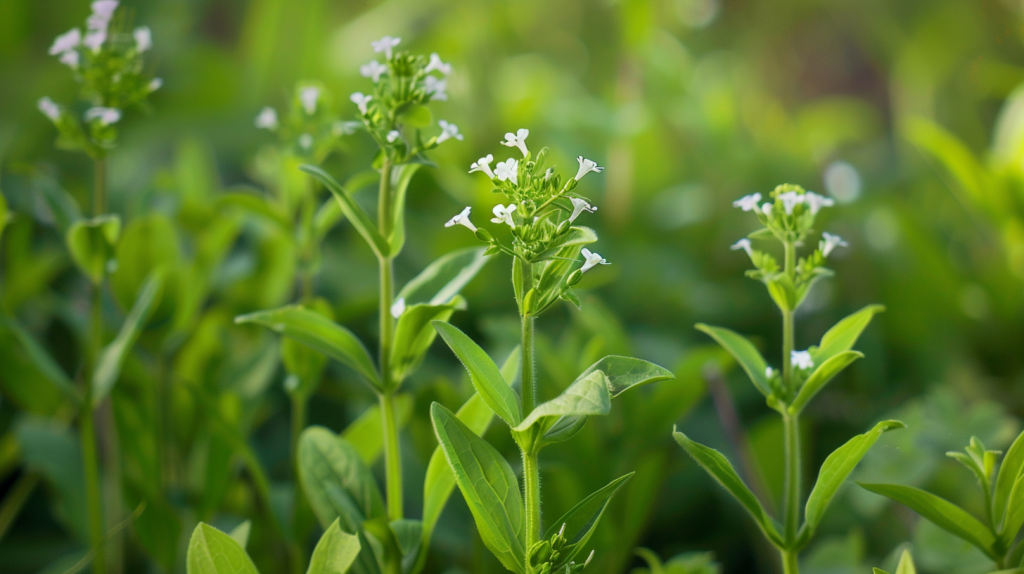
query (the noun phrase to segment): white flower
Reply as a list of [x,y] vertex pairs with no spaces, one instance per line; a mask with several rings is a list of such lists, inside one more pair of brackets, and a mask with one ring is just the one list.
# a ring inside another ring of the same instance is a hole
[[733,207],[741,208],[745,212],[753,210],[757,210],[758,203],[762,197],[760,193],[756,193],[747,195],[731,203]]
[[74,50],[70,50],[60,54],[59,61],[73,69],[77,69],[80,61],[80,55],[78,51]]
[[353,121],[337,121],[332,126],[332,134],[336,136],[350,135],[355,133],[358,129],[361,123]]
[[121,112],[118,108],[100,107],[92,107],[86,111],[84,116],[87,121],[98,119],[101,125],[108,126],[119,121],[121,117]]
[[136,48],[139,53],[145,52],[153,47],[152,36],[150,28],[144,26],[136,28],[133,32],[133,36],[136,43]]
[[361,92],[357,92],[350,95],[350,100],[357,105],[362,115],[367,115],[367,104],[374,98],[371,96],[362,94]]
[[255,119],[255,127],[262,129],[267,129],[272,131],[277,129],[279,124],[277,114],[274,108],[268,106],[261,109],[261,110]]
[[371,42],[371,45],[374,51],[378,53],[383,52],[389,61],[392,57],[392,49],[400,43],[402,39],[385,36],[379,40]]
[[92,13],[89,18],[88,25],[92,28],[100,26],[93,26],[93,22],[99,22],[104,21],[108,24],[113,14],[119,4],[118,0],[96,0],[91,5]]
[[55,122],[59,121],[61,114],[61,108],[52,100],[48,97],[43,97],[38,100],[37,105],[38,109],[52,121]]
[[79,28],[72,28],[71,30],[55,38],[53,45],[49,49],[49,54],[54,55],[63,54],[76,48],[81,44],[82,39],[82,35]]
[[499,142],[503,145],[510,147],[517,147],[522,153],[524,157],[528,154],[528,150],[526,146],[525,141],[529,134],[529,130],[524,128],[519,130],[514,134],[510,132],[505,134],[505,141]]
[[569,218],[570,224],[584,211],[591,213],[596,212],[597,207],[589,204],[586,200],[580,198],[573,197],[569,198],[573,206],[573,211]]
[[597,165],[594,161],[578,156],[579,168],[577,173],[573,178],[578,181],[589,172],[601,173],[604,168]]
[[765,374],[766,378],[771,379],[774,375],[774,370],[770,367],[766,367],[765,372]]
[[586,260],[581,268],[581,273],[585,273],[590,269],[598,265],[607,265],[611,264],[599,254],[592,252],[586,248],[582,248],[581,253]]
[[448,97],[446,92],[447,86],[447,80],[437,78],[433,76],[426,76],[425,81],[425,91],[431,95],[430,100],[447,101]]
[[496,223],[507,223],[511,228],[515,229],[515,224],[512,218],[512,214],[517,208],[517,204],[510,204],[507,208],[501,204],[494,206],[493,211],[495,217],[491,219],[491,222]]
[[803,370],[811,369],[814,365],[813,360],[809,352],[805,350],[806,351],[791,351],[791,361],[794,367]]
[[477,171],[485,173],[492,180],[496,177],[489,165],[493,160],[493,155],[489,154],[471,164],[469,173],[477,172]]
[[360,74],[362,77],[371,78],[374,83],[377,83],[382,75],[387,71],[387,66],[384,65],[375,60],[361,66],[360,67]]
[[778,200],[782,201],[787,215],[791,215],[796,205],[804,203],[805,199],[804,194],[799,194],[793,191],[783,193],[778,196]]
[[446,76],[450,74],[452,70],[451,64],[443,62],[437,53],[432,53],[430,56],[430,60],[427,66],[425,67],[424,72],[428,74],[433,71],[438,71]]
[[386,138],[389,143],[393,143],[395,141],[399,138],[401,134],[398,130],[391,130],[386,136]]
[[773,204],[771,203],[765,202],[767,203],[762,204],[761,209],[762,213],[766,216],[770,216],[771,212],[772,212]]
[[440,119],[438,123],[442,130],[441,134],[436,138],[436,143],[439,144],[448,139],[464,140],[463,135],[459,133],[459,128],[454,124]]
[[161,88],[163,84],[163,79],[158,77],[151,80],[147,86],[149,92],[153,92]]
[[406,308],[406,303],[404,298],[398,298],[393,304],[390,309],[392,315],[396,320],[403,314]]
[[816,215],[822,207],[830,207],[834,205],[834,200],[820,195],[813,192],[807,192],[805,195],[805,201],[809,208],[811,215]]
[[302,133],[298,139],[299,146],[307,150],[313,146],[314,140],[313,136],[307,133],[303,134]]
[[510,180],[515,185],[517,185],[518,161],[510,158],[504,162],[497,163],[495,169],[495,176],[501,181]]
[[300,102],[304,110],[307,115],[312,115],[316,112],[317,104],[320,94],[320,88],[313,86],[309,86],[301,89],[299,95]]
[[831,234],[823,231],[822,235],[822,239],[819,243],[819,249],[822,253],[823,257],[828,257],[835,247],[847,247],[848,243],[841,238],[840,236]]
[[467,206],[458,214],[450,219],[445,225],[445,227],[451,227],[455,225],[462,225],[470,229],[471,231],[476,232],[477,228],[473,225],[469,219],[471,208]]
[[553,173],[553,168],[547,168],[544,175],[544,181],[549,181],[552,176],[553,176],[554,172]]
[[753,251],[751,245],[751,241],[747,238],[742,238],[729,247],[732,250],[738,250],[742,249],[749,255],[747,256],[753,257]]
[[106,30],[92,30],[84,37],[83,44],[94,52],[98,52],[106,39]]

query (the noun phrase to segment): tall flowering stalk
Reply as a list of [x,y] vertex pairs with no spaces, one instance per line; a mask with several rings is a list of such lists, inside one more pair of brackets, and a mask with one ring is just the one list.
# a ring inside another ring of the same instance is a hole
[[[608,261],[584,247],[598,240],[593,230],[573,224],[582,213],[596,211],[587,198],[575,192],[580,180],[589,173],[603,171],[595,162],[579,157],[577,174],[565,180],[545,165],[548,149],[541,149],[534,158],[527,146],[528,129],[506,134],[502,145],[518,150],[522,157],[511,157],[490,167],[494,156],[488,155],[471,164],[470,172],[482,172],[510,203],[494,205],[490,222],[507,231],[509,239],[498,239],[494,233],[471,222],[471,207],[467,207],[448,221],[446,226],[465,226],[487,245],[487,254],[506,254],[513,258],[512,281],[521,321],[519,392],[514,389],[515,370],[499,369],[484,350],[458,329],[442,321],[433,322],[438,332],[468,370],[481,403],[472,410],[464,406],[457,415],[436,402],[430,411],[440,448],[472,512],[483,541],[508,570],[521,574],[575,572],[584,569],[595,553],[578,563],[574,559],[583,551],[611,497],[632,473],[619,478],[584,500],[543,532],[542,527],[539,454],[544,446],[569,439],[583,427],[588,417],[609,414],[611,399],[632,387],[672,377],[669,371],[640,359],[608,355],[587,369],[557,397],[545,402],[538,401],[534,335],[535,319],[560,299],[581,305],[573,289],[588,271]],[[493,447],[479,437],[484,429],[471,422],[488,409],[507,423],[522,456],[523,493],[510,466]]]
[[[767,539],[779,550],[784,572],[790,574],[798,572],[798,553],[812,538],[828,505],[849,474],[883,432],[905,426],[898,421],[882,421],[866,433],[856,436],[830,455],[823,464],[818,479],[807,500],[801,524],[800,415],[807,404],[834,376],[863,355],[851,349],[874,315],[883,309],[878,305],[871,305],[845,318],[825,333],[819,345],[802,351],[794,348],[794,315],[817,280],[834,275],[824,265],[835,248],[847,246],[843,239],[825,232],[807,256],[798,257],[797,249],[807,242],[821,208],[832,206],[834,200],[786,183],[775,188],[765,203],[758,192],[733,202],[735,207],[754,214],[763,227],[735,243],[731,249],[745,251],[754,266],[746,275],[763,283],[782,315],[783,345],[780,370],[770,367],[754,345],[743,336],[727,329],[698,324],[697,328],[711,336],[735,358],[757,389],[765,396],[767,405],[782,416],[784,429],[785,477],[782,525],[769,515],[729,462],[719,452],[691,440],[681,432],[673,432],[675,440],[750,513]],[[770,253],[754,248],[751,240],[777,242],[783,254],[782,264]]]

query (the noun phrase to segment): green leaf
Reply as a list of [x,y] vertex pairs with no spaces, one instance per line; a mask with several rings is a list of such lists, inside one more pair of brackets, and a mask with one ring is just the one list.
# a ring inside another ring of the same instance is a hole
[[729,461],[718,451],[690,440],[686,435],[673,429],[673,436],[677,443],[713,478],[743,506],[754,519],[766,537],[774,544],[781,547],[782,540],[771,518],[765,511],[761,503],[745,484]]
[[[366,465],[373,466],[381,454],[383,447],[382,423],[380,405],[373,405],[365,411],[341,433],[341,437],[351,445],[358,452],[360,457]],[[407,425],[412,414],[413,406],[413,399],[411,395],[404,393],[400,393],[393,396],[396,421],[399,431]]]
[[3,230],[11,219],[11,216],[9,211],[7,202],[1,191],[0,191],[0,239],[2,239]]
[[798,414],[804,409],[806,405],[827,383],[852,362],[863,357],[862,353],[855,351],[844,351],[832,356],[819,365],[811,374],[800,389],[796,397],[790,405],[788,410],[792,414]]
[[283,231],[291,230],[292,225],[288,218],[287,214],[276,205],[272,204],[267,198],[248,190],[246,186],[238,186],[242,189],[221,195],[216,202],[218,210],[228,207],[237,207],[248,213],[259,216],[275,224]]
[[304,164],[299,168],[318,180],[334,195],[342,211],[378,257],[383,257],[388,255],[390,248],[388,241],[381,234],[367,213],[335,179],[318,167],[310,164]]
[[33,179],[33,187],[40,191],[53,217],[54,222],[57,228],[62,234],[66,234],[70,226],[82,218],[81,210],[75,198],[54,179],[44,175],[36,175]]
[[1006,547],[1009,547],[1016,538],[1024,522],[1024,476],[1019,477],[1013,486],[1007,505],[1007,509],[1001,532],[1001,537],[1004,542]]
[[506,568],[518,574],[524,574],[525,550],[523,546],[525,523],[523,513],[523,501],[517,480],[510,466],[496,449],[478,436],[447,409],[435,402],[431,407],[431,416],[435,432],[442,449],[474,518],[481,538],[485,544]]
[[995,561],[997,558],[993,553],[992,547],[995,542],[995,536],[981,522],[959,507],[941,497],[911,486],[892,484],[879,484],[857,483],[865,489],[887,497],[910,508],[932,523],[974,545]]
[[549,539],[561,529],[564,524],[565,529],[563,533],[571,547],[559,560],[562,564],[570,561],[581,552],[594,533],[604,512],[614,495],[623,484],[633,476],[632,472],[612,481],[608,484],[585,498],[552,524],[544,535],[543,539]]
[[163,285],[165,274],[160,268],[151,273],[141,287],[138,295],[117,336],[102,352],[93,375],[92,400],[96,407],[112,389],[118,378],[127,353],[134,344],[154,308]]
[[157,498],[148,498],[144,500],[145,509],[134,521],[132,525],[139,542],[151,559],[165,572],[173,572],[178,558],[178,544],[182,529],[181,522],[174,507],[164,500]]
[[448,345],[457,356],[470,374],[473,386],[488,407],[504,420],[511,427],[515,427],[523,420],[518,396],[505,380],[498,368],[483,349],[457,328],[447,323],[434,321],[434,326]]
[[485,249],[473,247],[453,251],[439,258],[426,267],[422,272],[404,286],[396,296],[396,299],[404,299],[407,306],[422,304],[439,305],[449,303],[478,272],[489,259],[483,255]]
[[522,433],[542,419],[574,416],[605,415],[610,411],[610,397],[608,379],[602,371],[595,371],[584,378],[578,380],[571,385],[559,396],[539,405],[517,426],[513,430]]
[[596,242],[598,238],[595,232],[591,228],[579,226],[581,227],[570,227],[568,231],[555,239],[553,242],[548,245],[546,250],[533,259],[532,263],[548,260],[555,256],[564,248],[572,246],[584,246]]
[[405,241],[405,201],[407,190],[412,178],[421,165],[416,163],[407,163],[395,169],[397,176],[393,178],[393,209],[392,220],[393,224],[392,233],[388,240],[390,247],[390,253],[392,257],[401,252]]
[[1024,432],[1021,432],[1013,442],[1007,451],[1000,465],[996,481],[993,500],[994,506],[994,515],[997,523],[1002,523],[1011,493],[1024,470]]
[[0,325],[9,330],[20,344],[25,355],[38,370],[64,395],[77,404],[82,400],[81,394],[61,367],[50,355],[17,321],[14,317],[7,316],[4,312],[0,310]]
[[[280,343],[280,352],[282,364],[288,374],[285,383],[285,390],[296,400],[301,401],[306,400],[314,394],[320,383],[327,363],[327,357],[321,352],[292,338],[286,337]],[[313,298],[303,301],[304,308],[317,313],[329,320],[333,321],[334,317],[333,311],[330,305],[324,298]]]
[[576,435],[585,426],[588,416],[571,416],[562,418],[552,425],[543,436],[543,444],[551,444],[565,441]]
[[863,331],[871,321],[874,315],[884,311],[885,307],[881,305],[869,305],[841,320],[824,334],[819,345],[810,347],[809,351],[815,365],[821,365],[830,358],[838,354],[851,349]]
[[597,371],[603,372],[607,378],[608,388],[611,398],[615,398],[630,389],[652,383],[675,378],[672,372],[653,363],[637,358],[613,355],[609,355],[599,360],[582,373],[576,380],[578,381]]
[[199,523],[192,534],[187,553],[186,564],[187,574],[258,574],[256,568],[243,548],[230,536],[205,523]]
[[348,330],[319,314],[300,305],[290,305],[281,308],[242,315],[235,318],[236,324],[253,323],[260,324],[280,334],[297,340],[356,370],[376,389],[382,390],[380,377],[367,350],[358,338]]
[[770,397],[772,393],[766,374],[767,363],[751,342],[741,335],[725,328],[714,327],[703,324],[697,324],[695,328],[709,335],[731,354],[744,370],[757,389],[766,397]]
[[313,551],[308,569],[306,574],[345,574],[352,565],[360,552],[361,546],[358,536],[347,533],[341,530],[339,520],[335,520],[327,529],[321,537]]
[[75,221],[68,229],[66,236],[66,242],[73,260],[79,268],[90,280],[94,284],[98,284],[104,277],[109,261],[113,258],[115,245],[119,236],[121,227],[121,219],[115,215],[103,215],[91,219]]
[[245,520],[233,529],[229,534],[244,550],[247,545],[251,530],[251,520]]
[[430,127],[433,121],[431,111],[426,105],[411,105],[403,109],[397,120],[411,127],[419,129]]
[[396,325],[391,360],[392,381],[396,387],[420,365],[427,351],[437,336],[437,332],[430,323],[434,321],[447,321],[456,309],[465,309],[465,301],[461,296],[457,296],[448,303],[439,305],[420,304],[407,307],[399,318]]
[[904,549],[899,560],[895,574],[916,574],[916,568],[909,550],[908,549]]
[[[116,268],[110,275],[110,287],[115,299],[123,310],[131,307],[144,282],[155,269],[162,268],[170,272],[181,263],[182,257],[180,250],[177,229],[170,219],[158,212],[135,219],[125,226],[115,250]],[[173,314],[175,293],[172,287],[171,277],[167,277],[159,306],[153,311],[153,323],[169,318]]]
[[805,509],[805,528],[807,528],[807,540],[815,532],[830,502],[851,472],[884,432],[895,429],[906,428],[902,422],[891,420],[878,422],[870,431],[855,436],[828,456],[822,465],[816,482],[807,501]]

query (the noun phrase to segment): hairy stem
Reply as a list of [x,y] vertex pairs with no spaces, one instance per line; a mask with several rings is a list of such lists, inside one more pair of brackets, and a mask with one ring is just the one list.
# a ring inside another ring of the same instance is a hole
[[780,550],[782,559],[783,571],[784,574],[798,574],[799,570],[797,554],[797,550]]
[[784,539],[788,545],[795,541],[799,525],[800,516],[801,488],[800,451],[800,432],[798,415],[788,414],[783,416],[784,422],[785,460],[784,515]]
[[541,527],[540,476],[539,478],[538,457],[536,452],[523,451],[523,471],[525,487],[525,501],[526,533],[525,547],[527,551],[524,572],[530,572],[529,553],[531,546],[539,540]]
[[403,518],[402,463],[401,462],[396,419],[394,409],[394,393],[388,392],[380,394],[380,403],[384,433],[385,468],[388,514],[389,520],[397,520]]
[[[524,314],[521,318],[521,386],[524,417],[530,414],[536,405],[536,378],[534,352],[534,316]],[[522,262],[522,280],[521,291],[524,298],[533,285],[532,263]]]

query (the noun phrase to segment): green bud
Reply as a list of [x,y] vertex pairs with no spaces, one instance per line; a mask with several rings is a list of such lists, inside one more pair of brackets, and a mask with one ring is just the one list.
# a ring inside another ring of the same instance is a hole
[[531,288],[530,290],[524,298],[523,307],[523,315],[526,316],[531,315],[533,311],[539,296],[535,288]]
[[482,241],[489,243],[493,242],[493,237],[486,229],[481,227],[476,229],[475,233],[476,237]]
[[556,235],[561,235],[567,232],[570,226],[571,226],[571,222],[567,219],[559,224],[556,230]]
[[568,277],[566,282],[568,286],[572,287],[579,283],[582,279],[583,275],[582,270],[578,269],[571,273]]

